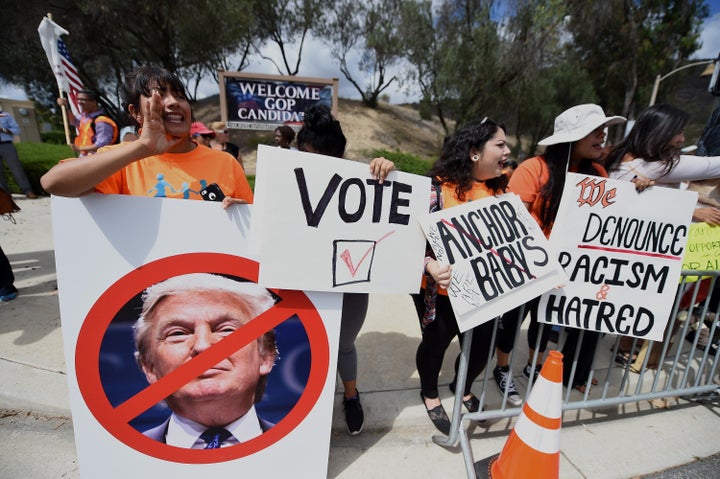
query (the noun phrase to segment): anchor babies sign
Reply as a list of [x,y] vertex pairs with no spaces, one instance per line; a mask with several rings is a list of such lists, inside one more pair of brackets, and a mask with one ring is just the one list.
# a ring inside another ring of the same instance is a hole
[[258,149],[255,190],[255,206],[257,213],[251,229],[251,249],[257,254],[260,264],[259,283],[265,287],[341,292],[415,293],[419,291],[425,241],[416,219],[427,213],[429,206],[430,178],[394,171],[381,183],[371,177],[367,164],[337,158],[261,145]]
[[568,173],[559,210],[550,239],[569,278],[568,284],[563,288],[549,291],[541,299],[538,316],[542,322],[589,330],[625,335],[658,341],[662,339],[675,296],[688,237],[688,228],[697,199],[697,193],[654,186],[640,193],[636,192],[634,183],[572,173]]
[[563,284],[566,278],[556,259],[556,255],[550,252],[546,238],[517,195],[507,194],[469,202],[427,215],[420,223],[439,262],[452,265],[452,279],[448,293],[460,330],[464,332],[536,297],[551,288]]

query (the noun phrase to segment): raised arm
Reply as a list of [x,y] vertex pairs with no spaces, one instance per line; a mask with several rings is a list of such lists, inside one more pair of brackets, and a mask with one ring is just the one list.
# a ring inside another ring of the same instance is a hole
[[41,179],[41,183],[44,189],[50,193],[61,196],[75,197],[91,192],[95,186],[113,174],[134,161],[165,152],[184,141],[188,142],[187,138],[167,137],[162,117],[163,111],[162,99],[158,91],[154,91],[152,96],[143,100],[142,108],[143,112],[142,131],[138,140],[101,151],[94,155],[65,161],[51,168]]

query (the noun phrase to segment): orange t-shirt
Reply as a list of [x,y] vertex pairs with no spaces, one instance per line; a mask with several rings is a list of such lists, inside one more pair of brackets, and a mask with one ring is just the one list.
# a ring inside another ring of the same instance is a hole
[[[128,165],[94,187],[99,192],[109,194],[123,194],[139,196],[162,197],[198,200],[202,199],[200,192],[204,187],[217,182],[225,196],[247,200],[248,204],[253,202],[253,194],[242,167],[231,155],[225,152],[199,145],[188,153],[166,153],[141,159]],[[121,145],[114,145],[108,148],[113,148]]]
[[[540,212],[544,206],[544,201],[540,194],[542,188],[549,178],[549,170],[543,158],[539,156],[527,159],[520,164],[511,177],[508,187],[509,192],[517,194],[523,202],[532,204],[529,211],[538,224],[541,225],[540,216]],[[603,166],[597,163],[592,163],[593,166],[596,171],[596,175],[602,177],[609,177]],[[552,224],[548,227],[542,230],[548,238],[552,228]],[[570,171],[575,172],[576,168],[571,168]]]

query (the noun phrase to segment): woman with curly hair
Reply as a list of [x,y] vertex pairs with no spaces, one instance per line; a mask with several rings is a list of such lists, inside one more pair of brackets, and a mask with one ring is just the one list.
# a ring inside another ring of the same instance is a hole
[[[468,122],[445,142],[441,156],[435,163],[428,174],[432,179],[430,212],[437,211],[471,201],[504,193],[507,183],[507,177],[501,173],[510,152],[506,140],[504,126],[486,118],[481,121]],[[422,338],[416,353],[416,362],[421,384],[420,394],[429,417],[438,430],[448,436],[451,424],[439,398],[438,380],[445,353],[453,339],[461,336],[447,293],[451,280],[451,267],[436,260],[429,247],[425,259],[423,282],[420,293],[412,295],[422,330]],[[471,393],[472,383],[484,369],[490,349],[494,322],[490,321],[476,327],[472,339],[463,403],[469,412],[479,411],[480,400]],[[455,377],[449,385],[450,391],[455,392],[459,362],[459,354],[455,361]]]

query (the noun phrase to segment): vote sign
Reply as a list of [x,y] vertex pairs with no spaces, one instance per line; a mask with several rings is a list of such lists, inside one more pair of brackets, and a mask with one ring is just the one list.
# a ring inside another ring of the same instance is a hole
[[314,154],[260,145],[258,149],[255,190],[256,215],[251,230],[251,250],[256,253],[260,263],[259,285],[276,288],[340,292],[416,293],[419,289],[425,242],[417,221],[429,208],[430,178],[394,171],[382,183],[371,177],[367,164]]

